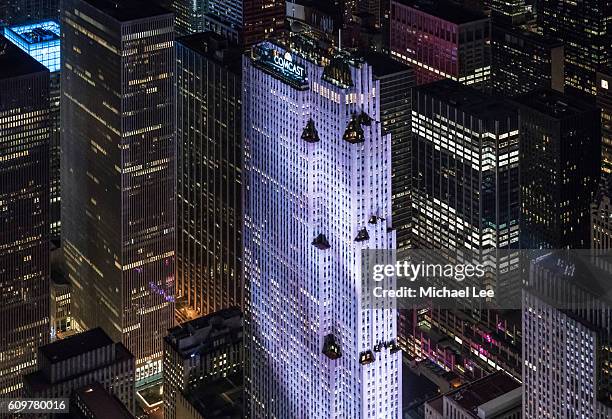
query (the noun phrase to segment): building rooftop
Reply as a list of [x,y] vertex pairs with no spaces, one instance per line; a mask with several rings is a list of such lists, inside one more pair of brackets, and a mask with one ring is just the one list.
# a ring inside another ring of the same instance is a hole
[[[612,289],[609,285],[612,281],[612,252],[593,252],[589,250],[560,250],[544,253],[533,262],[544,279],[551,275],[558,287],[565,291],[558,294],[551,294],[547,292],[539,292],[536,284],[536,293],[551,305],[565,312],[568,308],[566,313],[588,327],[593,328],[592,324],[570,313],[575,309],[592,306],[598,301],[608,305],[612,305]],[[567,289],[571,289],[571,299],[568,295]]]
[[74,395],[77,401],[81,404],[85,405],[87,412],[95,418],[131,419],[135,418],[129,411],[121,402],[121,401],[111,394],[99,383],[97,382],[79,389],[75,390]]
[[168,330],[168,335],[164,338],[169,345],[185,359],[195,353],[204,353],[217,347],[212,343],[218,343],[218,339],[222,337],[229,343],[237,343],[242,341],[243,331],[243,317],[240,308],[228,308],[184,323]]
[[8,30],[14,33],[27,43],[30,44],[36,44],[49,42],[60,41],[60,27],[58,23],[54,21],[47,21],[28,25],[8,27]]
[[55,21],[51,20],[47,20],[26,25],[7,27],[4,28],[4,35],[6,38],[46,67],[52,72],[60,70],[60,48],[61,38],[60,25]]
[[172,14],[172,12],[158,5],[151,1],[139,0],[132,0],[128,1],[122,0],[82,0],[93,7],[121,22],[124,22],[149,18],[159,16]]
[[538,33],[526,30],[519,27],[507,25],[501,25],[497,24],[493,26],[493,34],[498,33],[511,35],[518,39],[534,44],[549,48],[561,47],[564,45],[563,41],[551,38]]
[[460,83],[449,79],[444,79],[435,82],[419,86],[414,89],[413,97],[417,94],[426,94],[461,110],[466,113],[485,120],[501,121],[505,121],[510,114],[515,114],[517,110],[515,105],[501,97],[490,96]]
[[427,401],[427,404],[441,416],[444,414],[445,399],[460,407],[470,414],[473,418],[490,417],[498,417],[493,415],[502,414],[513,409],[520,408],[522,392],[521,384],[503,371],[498,371],[485,377]]
[[39,351],[52,363],[60,362],[99,348],[113,344],[113,340],[100,328],[95,328],[41,347]]
[[238,372],[211,382],[203,383],[190,391],[185,397],[196,410],[204,417],[208,419],[241,419],[243,416],[242,412],[243,398],[243,376],[242,372]]
[[[87,375],[93,370],[124,361],[134,359],[132,353],[121,343],[113,343],[105,333],[104,335],[113,345],[114,353],[112,359],[107,364],[93,365],[78,364],[83,369],[58,378],[52,382],[47,368],[40,369],[24,376],[24,383],[33,393],[38,393],[60,382],[74,379],[80,376]],[[68,359],[82,353],[102,347],[102,343],[106,339],[87,333],[102,330],[98,328],[89,331],[74,335],[39,348],[39,352],[43,353],[45,357],[51,356],[49,359],[52,364]],[[66,349],[66,355],[58,355],[57,351],[61,351],[61,347]],[[50,352],[47,347],[52,347]],[[86,342],[89,338],[91,342]],[[64,345],[65,341],[69,343]]]
[[400,3],[415,9],[449,22],[459,25],[489,19],[487,16],[474,10],[468,9],[446,0],[396,0]]
[[484,405],[521,387],[520,383],[510,376],[501,371],[495,373],[461,387],[445,396],[464,409],[469,412],[474,413],[474,417],[478,417],[476,414],[479,407]]
[[375,77],[382,77],[408,71],[412,71],[411,67],[410,67],[390,58],[388,55],[376,52],[367,52],[363,57],[368,64],[372,67],[372,71]]
[[540,113],[555,119],[564,119],[574,117],[584,113],[598,111],[594,105],[574,96],[572,96],[550,89],[542,89],[522,95],[512,99],[521,106],[527,107]]
[[230,42],[224,37],[213,32],[204,32],[177,38],[177,42],[186,47],[212,60],[225,67],[229,70],[237,74],[241,73],[242,52],[236,44]]
[[35,73],[48,72],[47,68],[16,46],[2,35],[0,35],[0,79],[5,79],[22,76]]

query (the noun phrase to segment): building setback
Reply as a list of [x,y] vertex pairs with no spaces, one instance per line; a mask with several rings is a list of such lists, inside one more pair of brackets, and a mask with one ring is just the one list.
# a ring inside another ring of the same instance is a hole
[[252,417],[346,417],[355,418],[398,417],[401,413],[401,356],[395,340],[397,312],[392,301],[372,301],[367,284],[361,277],[362,249],[395,249],[391,204],[391,138],[381,133],[380,82],[373,77],[371,66],[346,52],[335,49],[322,53],[316,42],[303,34],[291,37],[291,48],[285,40],[259,43],[243,62],[244,217],[245,327],[248,363],[245,375],[246,415]]
[[126,348],[123,344],[114,342],[101,328],[96,328],[44,346],[38,349],[38,370],[29,374],[24,377],[24,392],[27,397],[46,398],[70,398],[74,392],[84,387],[99,383],[120,401],[133,414],[135,406],[135,358]]
[[20,396],[22,386],[22,377],[36,367],[36,349],[49,341],[49,173],[49,138],[50,130],[49,71],[42,65],[0,35],[0,293],[2,300],[0,311],[0,398]]
[[174,81],[176,64],[172,13],[151,4],[135,1],[119,3],[107,0],[67,0],[63,3],[62,84],[61,114],[63,130],[61,171],[63,244],[67,275],[73,287],[71,307],[74,320],[82,330],[100,326],[115,340],[123,342],[136,357],[138,379],[161,372],[162,338],[174,322],[175,216],[175,108]]
[[510,97],[544,88],[564,91],[564,47],[562,42],[544,37],[534,32],[529,32],[515,27],[493,24],[492,31],[492,93],[497,95]]
[[476,88],[485,88],[490,78],[491,61],[490,54],[490,19],[482,14],[466,9],[444,0],[433,2],[402,0],[391,0],[390,34],[390,46],[392,57],[407,64],[412,65],[415,71],[417,85],[448,78]]
[[242,305],[242,278],[241,135],[241,53],[238,48],[212,32],[179,38],[177,45],[177,142],[178,146],[177,165],[177,265],[176,294],[185,311],[178,310],[182,318],[190,318],[215,312],[221,309]]
[[515,98],[516,103],[520,107],[521,131],[520,151],[521,157],[521,245],[527,249],[548,248],[552,249],[571,248],[588,248],[590,244],[590,208],[600,177],[601,158],[600,111],[593,105],[553,90],[540,90]]

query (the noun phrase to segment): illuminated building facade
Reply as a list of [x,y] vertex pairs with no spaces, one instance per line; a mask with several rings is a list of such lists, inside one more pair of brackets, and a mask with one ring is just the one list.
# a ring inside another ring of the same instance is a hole
[[371,66],[347,53],[334,49],[328,54],[321,54],[314,41],[296,34],[287,41],[259,43],[243,64],[244,215],[245,333],[247,345],[247,365],[245,375],[246,415],[250,417],[306,417],[395,418],[401,416],[401,354],[395,340],[397,311],[393,301],[371,299],[361,268],[364,249],[395,249],[395,233],[392,227],[391,190],[391,138],[381,133],[380,82],[373,77]]
[[[612,361],[612,342],[610,334],[612,327],[612,312],[609,295],[609,272],[601,273],[592,265],[571,255],[563,256],[557,252],[540,258],[531,265],[528,286],[523,293],[523,418],[573,418],[606,419],[612,417],[612,373],[609,366]],[[593,279],[598,277],[606,279],[599,282]]]
[[601,124],[602,146],[602,172],[608,175],[612,173],[612,65],[606,70],[602,70],[597,73],[596,90],[596,96],[597,104],[601,110]]
[[177,412],[177,399],[182,394],[189,394],[203,386],[210,385],[217,380],[243,371],[244,361],[243,316],[239,308],[229,308],[184,323],[169,330],[167,335],[164,339],[164,365],[163,369],[164,383],[164,419],[183,419]]
[[[518,247],[520,206],[519,195],[519,120],[516,108],[504,100],[488,96],[452,80],[442,80],[413,89],[412,118],[412,174],[413,246],[417,248],[449,249],[454,250],[470,249],[473,258],[498,267],[507,261],[497,257],[497,249],[514,249]],[[453,371],[471,379],[478,378],[497,369],[502,369],[515,376],[520,376],[520,348],[516,344],[521,331],[515,327],[517,323],[503,313],[487,310],[479,312],[441,309],[434,305],[407,312],[400,333],[401,344],[414,357],[425,357],[448,371]]]
[[486,251],[493,248],[515,248],[519,239],[519,168],[518,164],[519,142],[518,114],[515,108],[503,100],[493,98],[453,81],[445,80],[413,89],[412,123],[413,149],[413,236],[416,246],[424,248],[459,248],[465,246],[475,251]]
[[492,31],[492,73],[491,78],[492,92],[497,95],[510,97],[545,88],[564,92],[564,47],[562,42],[544,37],[534,32],[529,32],[515,27],[493,24]]
[[390,47],[392,56],[399,61],[412,65],[415,71],[417,85],[447,78],[477,88],[485,88],[490,77],[490,19],[476,12],[468,10],[447,1],[427,2],[412,2],[405,0],[391,0],[390,32]]
[[0,35],[0,251],[0,293],[2,300],[0,311],[0,397],[14,397],[20,394],[22,387],[22,377],[36,367],[36,349],[49,341],[49,126],[49,73],[47,69]]
[[65,271],[72,285],[71,307],[74,326],[84,329],[100,326],[116,341],[122,342],[136,356],[137,380],[161,372],[162,338],[174,323],[175,217],[175,113],[174,82],[176,64],[172,14],[164,9],[137,1],[121,3],[105,0],[66,0],[63,10],[62,79],[62,197],[62,231]]
[[600,166],[601,142],[599,110],[591,104],[553,90],[539,90],[514,99],[520,108],[521,129],[521,243],[524,248],[531,249],[548,248],[552,249],[573,248],[588,248],[590,244],[590,208],[600,177]]
[[180,38],[177,43],[177,141],[178,145],[177,168],[177,271],[176,288],[177,300],[194,314],[183,313],[187,318],[211,313],[221,309],[242,305],[242,273],[241,148],[241,51],[216,33],[209,32]]
[[610,37],[609,22],[612,17],[612,8],[607,0],[594,0],[582,2],[565,2],[557,0],[542,0],[538,3],[538,23],[544,35],[564,42],[565,48],[565,83],[567,88],[592,95],[596,95],[596,71],[601,68],[605,68],[610,62]]
[[60,27],[56,21],[50,20],[22,26],[4,27],[4,33],[5,37],[46,67],[50,72],[50,119],[51,123],[50,146],[50,180],[51,184],[50,195],[50,236],[52,240],[59,240],[61,227],[60,212],[61,208],[60,173],[60,51]]

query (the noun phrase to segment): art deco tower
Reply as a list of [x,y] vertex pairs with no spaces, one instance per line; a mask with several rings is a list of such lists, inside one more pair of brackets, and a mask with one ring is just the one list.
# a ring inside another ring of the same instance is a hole
[[173,324],[175,235],[174,218],[175,172],[175,117],[174,92],[175,56],[172,13],[151,4],[137,1],[121,2],[102,0],[68,0],[63,3],[62,83],[62,126],[64,130],[62,149],[62,224],[65,228],[64,250],[68,274],[73,286],[73,315],[81,328],[87,329],[100,326],[116,341],[122,341],[136,357],[137,378],[161,372],[162,338]]
[[396,233],[391,227],[391,136],[381,134],[379,93],[380,82],[374,79],[371,66],[337,50],[322,55],[312,40],[296,35],[291,41],[264,42],[256,46],[251,57],[245,57],[243,70],[244,142],[244,227],[246,291],[245,311],[247,355],[246,385],[249,417],[370,418],[398,418],[401,414],[401,358],[395,341],[397,312],[392,302],[368,302],[367,282],[362,277],[363,249],[394,249]]

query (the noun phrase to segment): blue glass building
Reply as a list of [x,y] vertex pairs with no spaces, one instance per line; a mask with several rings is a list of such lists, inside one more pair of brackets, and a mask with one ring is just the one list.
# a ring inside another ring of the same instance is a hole
[[60,67],[60,27],[58,23],[52,20],[49,20],[27,25],[8,27],[4,27],[4,36],[39,62],[47,67],[50,72],[58,71]]

